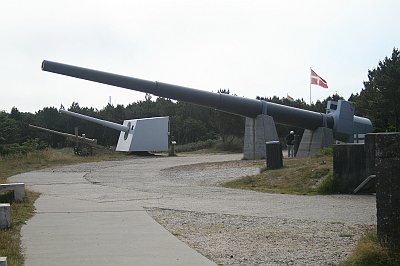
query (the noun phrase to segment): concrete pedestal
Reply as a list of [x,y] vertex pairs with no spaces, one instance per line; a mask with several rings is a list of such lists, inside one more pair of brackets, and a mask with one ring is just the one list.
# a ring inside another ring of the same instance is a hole
[[314,130],[306,130],[304,131],[296,157],[307,157],[316,155],[320,154],[321,149],[325,147],[332,147],[333,143],[333,133],[331,129],[324,127],[320,127]]
[[6,203],[2,203],[1,205],[0,203],[0,229],[10,228],[10,204]]
[[381,133],[377,134],[372,134],[375,142],[375,159],[376,181],[377,224],[377,232],[379,241],[388,247],[392,253],[397,253],[400,257],[400,153],[400,133]]
[[283,158],[281,145],[279,141],[268,141],[270,142],[266,142],[266,161],[267,169],[278,169],[283,167]]
[[266,156],[266,149],[265,143],[269,141],[279,141],[274,121],[272,117],[267,115],[258,115],[255,119],[251,118],[246,118],[245,123],[244,151],[244,159],[254,160],[257,159],[264,159]]
[[7,266],[7,258],[5,257],[0,257],[0,266]]
[[22,201],[25,195],[25,184],[23,183],[13,183],[14,187],[14,199],[17,201]]

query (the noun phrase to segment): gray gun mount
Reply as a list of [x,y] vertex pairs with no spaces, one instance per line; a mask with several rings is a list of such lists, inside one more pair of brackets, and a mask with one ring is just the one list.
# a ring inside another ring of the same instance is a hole
[[62,109],[59,109],[61,113],[72,116],[98,124],[121,132],[119,138],[116,148],[116,151],[130,152],[147,151],[164,151],[168,150],[169,121],[169,117],[157,117],[137,119],[125,120],[123,124],[119,124],[105,120],[100,119],[77,113]]
[[[355,116],[348,102],[344,101],[338,101],[337,110],[325,114],[282,105],[255,99],[250,99],[226,94],[209,92],[165,83],[151,81],[95,70],[70,65],[44,60],[42,63],[42,70],[50,72],[87,80],[147,93],[162,97],[191,103],[204,106],[254,119],[253,127],[253,131],[258,131],[256,123],[263,125],[265,131],[267,123],[269,127],[275,123],[307,129],[314,132],[318,129],[323,128],[331,129],[335,139],[340,141],[349,142],[353,141],[354,134],[365,134],[372,131],[372,124],[370,120],[366,118]],[[265,141],[272,140],[278,140],[275,128],[271,136],[264,139]],[[273,118],[266,122],[265,118],[261,119],[259,123],[255,120],[263,116]],[[255,138],[256,133],[248,133]],[[251,145],[256,146],[254,139]],[[260,135],[270,134],[265,132]],[[265,142],[261,145],[265,146]]]

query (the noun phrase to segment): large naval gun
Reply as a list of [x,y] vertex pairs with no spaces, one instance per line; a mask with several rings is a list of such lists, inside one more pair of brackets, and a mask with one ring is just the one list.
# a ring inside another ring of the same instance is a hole
[[29,127],[32,128],[43,131],[53,134],[59,135],[64,137],[69,141],[73,143],[75,143],[74,150],[74,154],[76,155],[83,156],[92,155],[94,152],[94,150],[98,151],[99,150],[105,150],[105,148],[104,147],[97,144],[97,139],[93,139],[87,138],[83,133],[82,136],[78,136],[77,127],[76,130],[75,135],[46,128],[41,127],[34,125],[29,124]]
[[326,113],[320,113],[282,105],[260,100],[246,98],[220,93],[214,93],[155,81],[151,81],[80,67],[44,60],[42,64],[42,70],[50,72],[110,85],[147,93],[162,97],[196,104],[239,115],[246,117],[244,152],[244,159],[257,159],[265,157],[265,142],[269,141],[278,140],[275,123],[298,127],[306,129],[299,147],[298,156],[306,156],[320,152],[320,148],[332,145],[334,139],[345,142],[352,142],[355,134],[365,134],[372,131],[372,125],[369,119],[354,115],[350,102],[340,101]]

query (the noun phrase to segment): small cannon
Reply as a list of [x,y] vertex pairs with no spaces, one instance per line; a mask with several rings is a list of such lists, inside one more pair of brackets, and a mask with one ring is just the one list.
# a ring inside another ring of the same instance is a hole
[[95,139],[86,138],[84,135],[80,136],[76,133],[75,135],[50,129],[37,126],[29,124],[29,127],[50,133],[63,136],[64,137],[69,141],[75,143],[74,152],[77,155],[83,156],[92,155],[93,153],[93,148],[99,149],[103,149],[105,148],[97,144],[97,140]]
[[123,125],[112,122],[69,111],[60,108],[61,113],[76,117],[85,120],[102,125],[115,130],[120,131],[119,139],[117,144],[116,151],[132,152],[145,151],[168,151],[168,145],[169,123],[169,117],[156,117],[139,119],[125,120]]
[[200,105],[246,117],[244,152],[244,159],[256,159],[265,157],[265,142],[278,140],[275,123],[307,129],[300,144],[298,155],[305,156],[319,153],[320,148],[332,145],[334,139],[346,142],[352,142],[355,134],[364,134],[372,132],[372,122],[368,119],[354,115],[350,102],[340,101],[331,109],[325,114],[277,104],[260,100],[244,98],[226,94],[209,92],[165,83],[149,81],[131,77],[94,70],[60,63],[43,60],[41,70],[119,87],[152,94],[158,96]]

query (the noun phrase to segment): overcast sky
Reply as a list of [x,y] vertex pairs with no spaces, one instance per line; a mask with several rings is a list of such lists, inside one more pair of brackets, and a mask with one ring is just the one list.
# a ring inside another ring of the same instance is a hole
[[335,93],[347,98],[353,93],[360,92],[367,77],[368,69],[372,69],[386,56],[390,56],[394,47],[400,48],[400,0],[326,1],[322,0],[284,1],[220,1],[216,0],[134,1],[83,1],[65,0],[8,1],[2,0],[0,11],[0,109],[9,112],[13,106],[24,112],[35,112],[43,108],[52,106],[59,108],[61,104],[68,107],[75,101],[84,106],[101,109],[108,104],[110,95],[112,104],[127,104],[145,99],[142,93],[76,79],[41,71],[41,63],[44,59],[156,81],[171,83],[208,91],[227,89],[238,95],[253,98],[257,96],[272,97],[270,96],[302,98],[309,103],[310,67],[328,82],[329,89],[312,86],[312,101],[321,100]]

